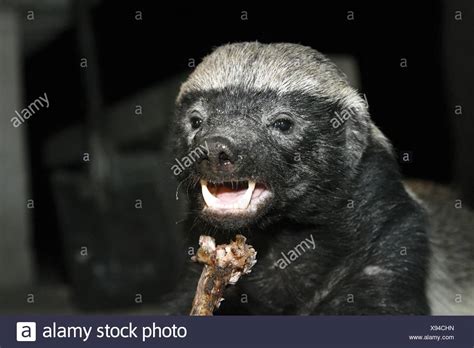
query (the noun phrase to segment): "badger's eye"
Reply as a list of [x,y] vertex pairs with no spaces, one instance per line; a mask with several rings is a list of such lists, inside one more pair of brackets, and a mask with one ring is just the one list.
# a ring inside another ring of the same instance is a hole
[[201,125],[202,123],[202,119],[200,117],[196,116],[192,116],[190,119],[191,127],[194,129],[198,129]]
[[281,118],[273,122],[272,127],[282,132],[287,132],[292,128],[293,124],[292,120],[291,120],[287,118]]

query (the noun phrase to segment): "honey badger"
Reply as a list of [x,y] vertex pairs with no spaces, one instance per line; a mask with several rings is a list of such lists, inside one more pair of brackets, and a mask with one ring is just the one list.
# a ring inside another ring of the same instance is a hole
[[[293,314],[430,314],[427,291],[427,280],[430,265],[429,224],[426,210],[404,186],[391,145],[371,120],[364,100],[349,84],[344,74],[326,57],[312,48],[290,43],[268,44],[250,42],[224,45],[217,48],[200,63],[181,88],[177,98],[173,144],[176,158],[182,158],[197,148],[207,148],[206,152],[179,175],[180,186],[185,188],[190,200],[192,230],[199,234],[210,234],[224,242],[237,233],[244,234],[257,251],[258,262],[251,274],[240,280],[236,287],[230,287],[219,313]],[[347,115],[337,126],[333,120],[335,115]],[[466,272],[468,286],[472,286],[472,273]],[[187,285],[192,296],[194,281]],[[189,299],[179,303],[191,304]],[[243,295],[249,302],[241,301]]]

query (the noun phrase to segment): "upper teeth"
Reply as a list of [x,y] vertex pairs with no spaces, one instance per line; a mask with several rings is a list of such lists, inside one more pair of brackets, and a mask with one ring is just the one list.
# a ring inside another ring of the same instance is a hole
[[256,184],[253,180],[248,182],[248,187],[244,195],[235,203],[231,205],[225,204],[212,194],[210,192],[207,186],[207,180],[201,180],[202,195],[206,204],[209,208],[232,209],[245,209],[249,206]]

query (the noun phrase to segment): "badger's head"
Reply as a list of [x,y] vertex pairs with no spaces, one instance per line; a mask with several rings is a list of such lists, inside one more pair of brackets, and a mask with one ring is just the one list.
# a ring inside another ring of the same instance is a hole
[[355,173],[368,140],[371,125],[364,100],[349,86],[345,77],[334,64],[316,50],[296,44],[264,44],[254,42],[231,44],[219,47],[203,60],[182,86],[178,97],[175,133],[175,155],[180,164],[179,179],[189,194],[193,208],[201,218],[219,228],[235,229],[294,216],[304,214],[318,214],[318,210],[328,209],[335,200],[342,198],[341,193]]

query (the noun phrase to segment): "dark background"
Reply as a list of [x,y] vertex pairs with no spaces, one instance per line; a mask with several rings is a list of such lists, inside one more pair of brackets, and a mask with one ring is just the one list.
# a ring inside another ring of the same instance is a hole
[[[101,110],[134,96],[146,89],[192,71],[188,65],[190,57],[198,62],[216,46],[234,41],[293,42],[311,46],[326,54],[341,54],[351,56],[358,63],[361,91],[367,95],[372,117],[400,154],[408,152],[412,159],[408,162],[399,161],[404,175],[454,185],[467,202],[474,200],[471,180],[474,173],[469,149],[473,149],[472,93],[473,71],[473,5],[470,1],[372,2],[320,1],[302,4],[245,5],[233,2],[210,5],[196,3],[171,6],[158,5],[155,1],[110,1],[94,1],[88,9],[92,23],[93,40],[88,42],[96,56],[96,76],[101,100],[93,118],[101,118]],[[57,191],[51,176],[54,171],[83,172],[84,164],[79,160],[48,167],[45,158],[45,150],[52,138],[69,128],[84,125],[83,134],[86,145],[91,129],[90,114],[91,102],[78,59],[83,55],[77,39],[81,29],[74,16],[59,34],[40,48],[25,54],[22,63],[26,102],[33,100],[46,91],[52,102],[47,117],[32,117],[27,124],[27,138],[31,185],[35,202],[42,202],[33,210],[33,253],[38,272],[56,274],[61,283],[76,284],[66,257],[70,246],[66,240]],[[166,145],[168,117],[163,126],[146,133],[146,137],[128,140],[113,148],[119,153],[139,153],[143,151],[162,151]],[[148,108],[144,117],[163,117]],[[463,21],[454,21],[456,10],[462,10]],[[454,114],[455,105],[462,105],[463,115]],[[136,10],[142,11],[143,20],[135,21]],[[354,20],[347,20],[348,11],[354,11]],[[400,66],[402,57],[407,59],[407,68]],[[107,129],[109,120],[98,126]],[[248,20],[241,19],[245,10]],[[69,146],[66,140],[60,147]]]

